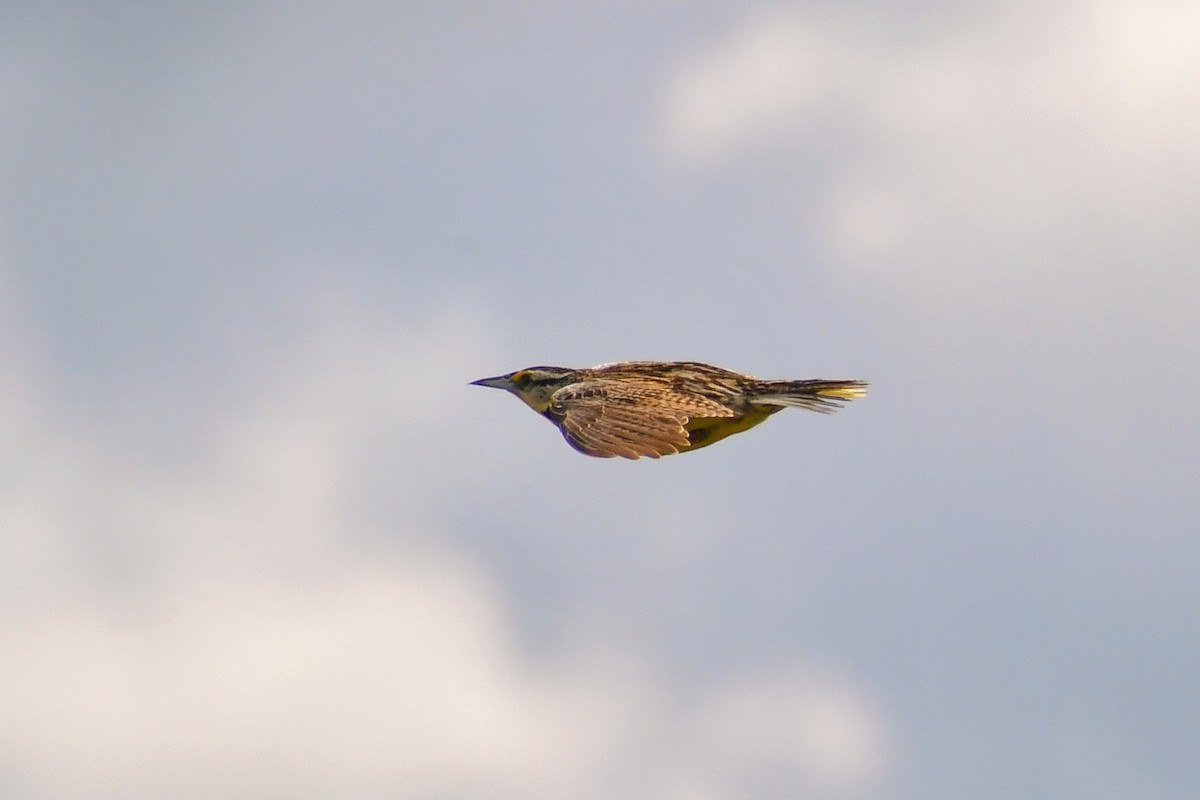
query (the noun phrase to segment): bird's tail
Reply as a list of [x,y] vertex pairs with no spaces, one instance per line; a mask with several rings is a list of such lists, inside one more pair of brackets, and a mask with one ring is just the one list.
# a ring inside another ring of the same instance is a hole
[[821,413],[830,413],[842,407],[843,403],[866,396],[868,384],[863,380],[817,380],[778,381],[762,381],[755,389],[750,399],[751,403],[755,405],[804,408]]

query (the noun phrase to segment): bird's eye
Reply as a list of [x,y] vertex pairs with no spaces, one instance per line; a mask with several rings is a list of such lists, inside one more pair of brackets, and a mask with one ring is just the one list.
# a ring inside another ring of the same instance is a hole
[[530,373],[526,371],[522,371],[513,376],[513,381],[522,388],[527,388],[532,381],[532,377]]

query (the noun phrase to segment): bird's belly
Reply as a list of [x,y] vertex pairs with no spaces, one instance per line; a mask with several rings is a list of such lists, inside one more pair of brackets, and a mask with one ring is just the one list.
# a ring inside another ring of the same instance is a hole
[[742,415],[733,417],[708,417],[691,419],[685,427],[688,433],[690,442],[688,449],[695,449],[709,445],[727,437],[747,430],[761,423],[773,413],[782,409],[779,407],[755,408]]

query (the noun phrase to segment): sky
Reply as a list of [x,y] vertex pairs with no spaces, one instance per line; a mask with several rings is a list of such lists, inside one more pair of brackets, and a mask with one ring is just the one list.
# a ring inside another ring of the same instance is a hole
[[[1200,795],[1200,429],[1194,412],[1200,388],[1200,9],[1185,0],[784,3],[565,2],[6,4],[0,15],[0,793],[8,799],[114,797],[605,798],[632,800],[1025,798],[1186,800]],[[515,399],[467,382],[534,364],[581,366],[627,359],[697,359],[770,378],[866,378],[872,393],[832,417],[789,411],[716,447],[657,461],[585,459]]]

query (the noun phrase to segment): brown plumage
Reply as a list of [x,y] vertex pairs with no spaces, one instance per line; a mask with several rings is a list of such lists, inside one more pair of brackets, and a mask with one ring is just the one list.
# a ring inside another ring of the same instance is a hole
[[583,369],[538,366],[472,383],[510,391],[539,413],[552,421],[576,450],[595,457],[656,457],[697,449],[757,425],[776,412],[790,406],[828,413],[866,393],[867,383],[857,380],[763,380],[698,362],[621,362]]

